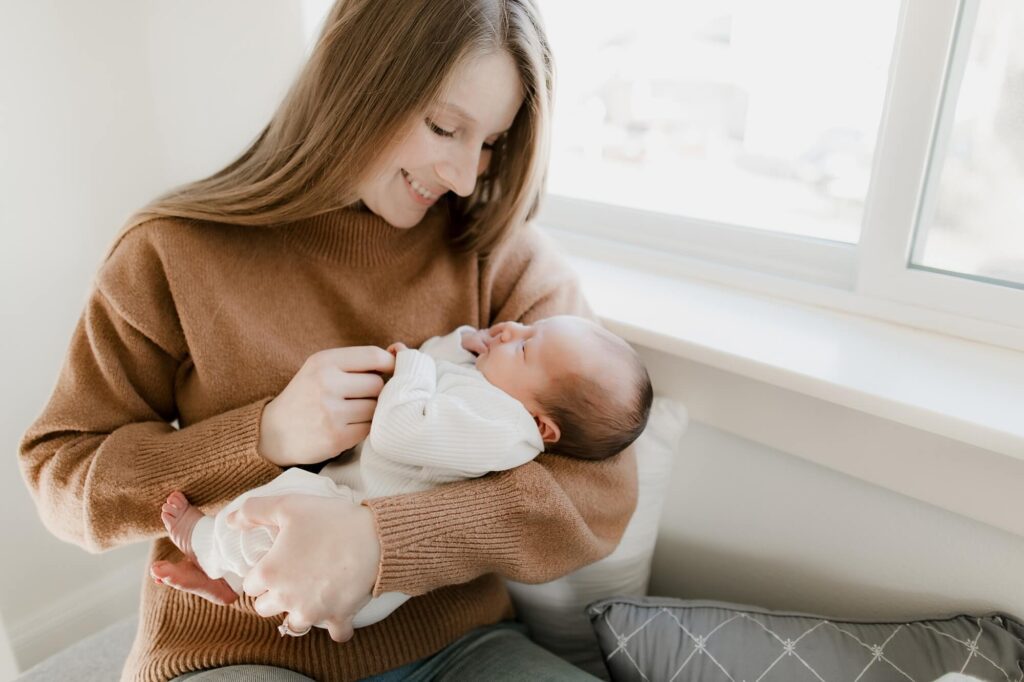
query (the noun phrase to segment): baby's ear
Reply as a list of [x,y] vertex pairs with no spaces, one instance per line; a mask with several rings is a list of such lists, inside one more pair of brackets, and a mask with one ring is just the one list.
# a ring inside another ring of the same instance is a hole
[[542,415],[535,415],[534,418],[541,435],[543,442],[548,444],[557,442],[560,438],[560,430],[557,424],[549,417]]

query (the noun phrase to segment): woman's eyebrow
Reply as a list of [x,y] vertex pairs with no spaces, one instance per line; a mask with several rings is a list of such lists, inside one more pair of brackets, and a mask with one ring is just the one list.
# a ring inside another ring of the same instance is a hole
[[441,106],[449,109],[469,123],[476,125],[477,121],[462,107],[452,102],[442,102]]

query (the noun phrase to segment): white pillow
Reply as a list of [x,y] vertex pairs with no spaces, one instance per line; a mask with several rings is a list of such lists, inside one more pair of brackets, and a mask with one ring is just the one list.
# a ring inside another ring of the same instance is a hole
[[587,605],[596,600],[613,596],[646,596],[658,525],[675,455],[687,425],[687,411],[681,403],[667,398],[655,397],[647,427],[634,444],[638,465],[638,504],[618,547],[607,557],[556,580],[541,584],[528,584],[506,581],[520,620],[529,627],[532,639],[563,658],[602,679],[609,679],[592,626],[585,611]]

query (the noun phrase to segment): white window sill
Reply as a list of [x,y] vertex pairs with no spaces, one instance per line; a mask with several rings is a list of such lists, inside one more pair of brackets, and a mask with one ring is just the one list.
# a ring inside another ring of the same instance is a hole
[[608,327],[631,342],[646,347],[1018,459],[1024,461],[1024,353],[855,315],[763,296],[695,279],[658,274],[570,253],[570,261],[580,275],[585,295]]

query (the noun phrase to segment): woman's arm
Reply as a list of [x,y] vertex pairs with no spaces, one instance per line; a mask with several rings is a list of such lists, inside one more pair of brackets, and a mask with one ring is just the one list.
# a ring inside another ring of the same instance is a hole
[[[637,502],[636,458],[631,448],[603,461],[583,461],[549,454],[514,469],[413,494],[365,500],[363,504],[373,515],[361,516],[345,504],[334,501],[308,503],[295,496],[247,501],[234,515],[240,526],[271,525],[279,530],[274,546],[244,581],[246,593],[258,596],[255,607],[263,616],[286,612],[295,627],[327,621],[333,638],[341,642],[351,636],[351,618],[370,596],[393,590],[415,595],[494,571],[520,582],[544,582],[608,555],[618,543]],[[529,322],[558,313],[590,314],[574,276],[541,235],[530,228],[490,259],[482,269],[481,308],[488,317],[477,322],[482,328],[497,319]],[[302,557],[302,570],[296,570],[296,557]],[[336,522],[344,513],[345,523]]]
[[188,350],[174,310],[160,258],[142,226],[123,239],[102,268],[74,332],[55,389],[42,413],[25,434],[20,445],[20,465],[44,523],[56,536],[95,552],[165,533],[157,510],[170,491],[183,490],[199,506],[218,504],[269,480],[281,471],[257,453],[260,417],[266,399],[254,400],[199,423],[177,430],[170,424],[177,416],[174,394],[175,378]]
[[[635,456],[631,448],[618,455],[603,461],[583,461],[556,455],[542,455],[525,465],[514,469],[412,495],[367,500],[363,503],[374,512],[380,539],[381,563],[373,594],[395,590],[417,595],[443,585],[466,581],[491,571],[521,582],[541,582],[555,578],[607,555],[615,548],[635,507],[637,491]],[[517,320],[528,323],[557,314],[593,316],[580,291],[577,278],[547,238],[529,226],[492,255],[481,270],[481,307],[490,317],[480,321],[481,328],[499,320]]]

